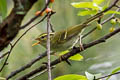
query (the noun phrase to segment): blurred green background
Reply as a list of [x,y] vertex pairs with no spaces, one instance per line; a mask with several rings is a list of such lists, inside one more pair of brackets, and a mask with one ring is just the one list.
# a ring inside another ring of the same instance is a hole
[[[81,61],[70,61],[72,62],[72,66],[70,66],[67,64],[63,62],[57,65],[56,64],[56,68],[52,70],[52,77],[54,78],[61,75],[70,74],[79,74],[84,75],[84,72],[87,71],[94,74],[98,73],[102,73],[103,75],[108,74],[114,69],[120,66],[119,60],[120,58],[120,45],[119,47],[120,41],[120,33],[119,33],[108,40],[104,43],[94,46],[86,50],[81,53],[84,57],[85,58]],[[35,42],[34,39],[41,33],[46,32],[46,20],[41,23],[28,32],[17,44],[12,53],[8,61],[9,65],[6,66],[0,75],[0,76],[4,77],[11,73],[10,72],[15,70],[26,64],[36,57],[41,53],[45,51],[45,48],[39,45],[32,47],[31,45]],[[56,10],[56,14],[51,17],[51,21],[55,30],[58,31],[66,28],[73,25],[78,24],[85,20],[91,16],[84,16],[86,17],[81,16],[77,16],[77,13],[80,9],[73,8],[71,5],[72,2],[87,1],[92,1],[90,0],[55,0],[55,1],[52,6],[52,8],[55,12]],[[97,30],[93,33],[91,34],[87,37],[83,39],[83,43],[88,43],[99,38],[108,33],[109,33],[109,28],[112,26],[109,22],[104,25],[102,30]],[[22,24],[23,24],[30,20],[35,14],[35,12],[42,9],[44,5],[44,0],[38,0],[38,1],[32,8],[28,14],[25,18]],[[15,78],[25,74],[42,65],[41,62],[47,60],[45,59],[42,60],[38,62],[30,68],[22,72],[13,78],[11,79],[14,80],[15,80]],[[31,25],[35,24],[41,18],[39,18],[26,28],[20,31],[16,38],[13,42],[19,38],[24,31],[28,29]],[[44,74],[33,79],[31,80],[47,80],[47,73],[44,73]],[[9,14],[13,6],[13,4],[12,0],[7,0],[8,6],[8,14]],[[95,27],[95,24],[92,24],[94,25],[88,27],[84,32],[85,33],[87,32],[94,27]],[[119,80],[119,75],[116,75],[112,77],[111,80]],[[3,51],[0,53],[3,53],[9,50],[10,46]],[[53,57],[52,55],[52,59],[53,61],[56,57],[55,56]],[[1,63],[4,61],[5,60],[1,60]],[[112,15],[108,15],[107,17],[111,16]],[[0,64],[1,67],[2,64]]]

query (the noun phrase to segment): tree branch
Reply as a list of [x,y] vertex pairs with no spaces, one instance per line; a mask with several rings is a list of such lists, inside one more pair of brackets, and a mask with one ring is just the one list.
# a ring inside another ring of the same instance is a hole
[[[28,1],[24,0],[14,0],[14,7],[11,12],[9,16],[4,20],[3,21],[0,25],[0,51],[4,49],[16,36],[19,31],[20,26],[23,19],[27,13],[31,8],[32,6],[37,0],[26,0]],[[19,13],[22,12],[22,14]]]

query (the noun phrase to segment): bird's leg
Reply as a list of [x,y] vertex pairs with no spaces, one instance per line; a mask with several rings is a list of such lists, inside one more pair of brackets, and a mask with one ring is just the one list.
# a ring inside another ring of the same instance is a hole
[[84,48],[82,42],[82,37],[83,35],[82,34],[84,30],[84,28],[79,35],[79,39],[80,51],[83,50],[84,50]]
[[79,39],[79,37],[78,37],[73,44],[71,48],[74,48],[77,43],[78,43]]
[[79,41],[80,49],[80,50],[84,50],[84,48],[82,42],[82,35],[83,37],[82,32],[85,30],[83,29],[79,35],[78,37],[73,44],[71,48],[75,48],[74,47]]
[[84,50],[84,48],[82,42],[82,36],[84,35],[80,35],[79,38],[79,39],[80,51]]

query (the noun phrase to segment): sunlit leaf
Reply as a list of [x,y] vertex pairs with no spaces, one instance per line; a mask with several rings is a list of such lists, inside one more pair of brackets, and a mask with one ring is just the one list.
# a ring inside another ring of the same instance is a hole
[[99,7],[97,6],[92,2],[78,2],[74,3],[71,3],[72,6],[76,8],[90,8],[94,10],[99,10]]
[[97,11],[95,10],[87,10],[83,11],[79,11],[77,15],[80,16],[92,15],[97,13]]
[[105,1],[106,0],[94,0],[92,1],[98,5]]
[[3,19],[6,17],[7,13],[7,4],[6,0],[0,0],[0,14],[1,14]]
[[[117,72],[120,71],[120,67],[119,67],[115,69],[110,73],[113,74]],[[107,80],[112,76],[110,76],[105,80]]]
[[85,72],[85,74],[88,80],[94,80],[94,77],[96,79],[100,77],[101,77],[101,73],[97,74],[92,74],[88,72]]
[[120,12],[110,10],[106,12],[105,15],[110,14],[119,14],[120,16]]
[[87,80],[87,78],[85,76],[81,75],[74,74],[70,74],[68,75],[60,76],[54,79],[55,80]]
[[83,58],[84,57],[79,54],[75,54],[77,55],[72,56],[69,58],[70,60],[81,61]]

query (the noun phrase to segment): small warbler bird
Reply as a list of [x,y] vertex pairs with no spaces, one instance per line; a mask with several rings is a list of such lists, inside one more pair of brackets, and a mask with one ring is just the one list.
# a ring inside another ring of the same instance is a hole
[[[79,34],[83,29],[84,28],[87,26],[88,26],[88,24],[98,18],[104,14],[96,14],[96,15],[88,19],[82,24],[77,25],[67,28],[67,29],[56,32],[50,33],[50,43],[51,51],[58,52],[64,51],[70,48],[71,48],[71,47],[77,38]],[[31,46],[33,46],[39,44],[40,44],[46,48],[47,42],[47,33],[43,33],[39,35],[35,40],[37,40],[39,41]]]
[[[70,48],[71,48],[71,47],[75,41],[78,37],[78,35],[81,31],[86,25],[77,25],[72,27],[71,27],[64,30],[58,31],[59,32],[54,32],[50,33],[50,46],[52,51],[57,52],[64,51]],[[43,33],[39,35],[35,40],[37,40],[39,41],[31,46],[33,46],[39,44],[40,44],[46,48],[47,42],[47,33]]]

